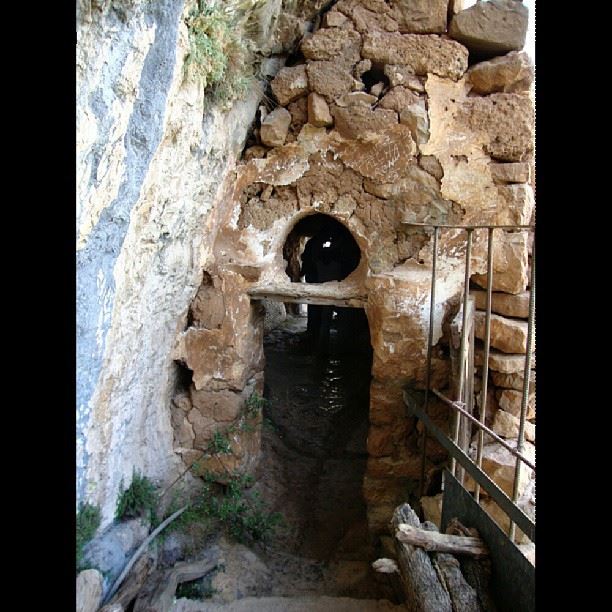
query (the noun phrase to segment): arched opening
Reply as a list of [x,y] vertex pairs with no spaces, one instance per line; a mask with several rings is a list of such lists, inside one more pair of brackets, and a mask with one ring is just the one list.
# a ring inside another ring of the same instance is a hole
[[[287,237],[283,249],[283,256],[287,262],[286,273],[293,282],[320,283],[345,280],[357,267],[361,259],[361,253],[358,245],[351,233],[344,225],[329,215],[317,213],[299,220]],[[367,329],[367,320],[362,310],[335,306],[307,304],[307,336],[311,343],[321,352],[329,352],[330,329],[335,328],[342,339],[341,345],[345,347],[350,340],[351,331],[356,326]],[[300,309],[290,307],[286,310],[292,314],[300,314]],[[332,326],[334,320],[336,325]]]

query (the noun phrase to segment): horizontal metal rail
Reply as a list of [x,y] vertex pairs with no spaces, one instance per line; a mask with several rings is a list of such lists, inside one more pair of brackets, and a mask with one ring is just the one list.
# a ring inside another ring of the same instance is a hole
[[535,524],[504,492],[486,473],[479,468],[468,455],[451,440],[448,436],[437,427],[426,413],[404,393],[404,402],[413,415],[420,419],[429,432],[449,453],[472,477],[490,496],[493,500],[526,535],[535,544]]
[[528,459],[507,443],[504,439],[500,437],[492,430],[478,420],[461,407],[462,402],[453,401],[444,396],[441,392],[436,389],[432,389],[433,393],[448,405],[459,412],[479,428],[483,430],[491,437],[503,446],[513,455],[518,458],[531,468],[535,472],[536,468],[534,464]]
[[436,224],[436,225],[425,223],[421,223],[406,221],[399,222],[404,225],[408,225],[418,227],[438,228],[445,229],[462,229],[466,230],[481,229],[492,229],[515,230],[535,230],[535,225],[482,225],[478,224],[472,225],[456,225]]

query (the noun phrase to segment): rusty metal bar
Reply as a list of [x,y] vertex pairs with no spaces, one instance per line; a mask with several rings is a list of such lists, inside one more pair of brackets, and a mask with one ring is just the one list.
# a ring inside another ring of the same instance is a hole
[[507,443],[504,439],[500,438],[497,434],[466,411],[460,406],[460,402],[450,400],[437,389],[432,389],[432,392],[445,403],[465,416],[479,428],[480,428],[497,442],[506,448],[510,453],[518,458],[535,471],[535,465],[528,459]]
[[[520,454],[524,444],[525,424],[529,398],[529,389],[534,336],[536,282],[535,273],[535,241],[534,241],[532,254],[531,269],[531,279],[527,343],[525,360],[523,390],[519,428],[517,444],[517,450]],[[515,470],[512,500],[516,504],[519,494],[519,479],[521,468],[521,463],[517,460]],[[515,537],[515,524],[511,520],[509,528],[509,537],[513,542]]]
[[[428,408],[430,381],[434,320],[435,298],[436,269],[437,263],[437,253],[438,227],[434,227],[433,242],[432,273],[430,295],[430,309],[428,339],[426,380],[425,385],[425,395],[423,411],[427,414]],[[427,442],[427,431],[424,427],[423,436],[423,442],[421,460],[420,485],[420,497],[424,496],[425,480],[426,446]]]
[[[486,306],[484,359],[482,373],[482,384],[481,393],[482,401],[480,411],[480,422],[484,425],[485,421],[487,404],[488,384],[488,375],[490,343],[490,332],[492,293],[493,261],[493,228],[488,228],[488,235],[487,262],[487,289]],[[478,432],[477,455],[477,466],[482,469],[482,451],[484,440],[484,434],[481,428]],[[475,491],[475,500],[479,504],[480,496],[480,485],[477,483]]]
[[[467,238],[465,268],[464,286],[462,322],[461,339],[459,355],[460,360],[459,369],[459,382],[458,399],[462,400],[464,394],[465,384],[465,355],[467,319],[467,307],[469,296],[470,266],[472,243],[472,228],[467,228]],[[458,412],[454,413],[453,430],[453,442],[457,445],[458,439],[460,418]],[[456,462],[453,456],[451,460],[451,474],[456,477]]]
[[[531,230],[535,229],[535,225],[447,225],[442,224],[434,226],[443,229],[467,229],[465,230],[474,229],[495,229],[512,230],[527,229]],[[399,222],[404,225],[408,225],[418,227],[435,227],[431,224],[403,221]]]
[[519,507],[515,505],[499,486],[483,471],[475,465],[471,458],[449,439],[447,434],[440,430],[418,405],[411,402],[404,391],[404,402],[414,416],[420,419],[433,437],[446,449],[448,453],[458,461],[476,482],[480,483],[482,487],[498,505],[517,525],[527,536],[531,541],[535,543],[535,524]]

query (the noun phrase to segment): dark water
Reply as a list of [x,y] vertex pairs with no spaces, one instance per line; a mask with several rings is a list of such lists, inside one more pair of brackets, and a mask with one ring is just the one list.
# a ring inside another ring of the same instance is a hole
[[[268,498],[288,519],[291,534],[285,545],[295,553],[313,558],[330,559],[340,551],[345,555],[358,554],[367,538],[366,506],[361,492],[367,459],[366,443],[368,427],[370,371],[372,356],[365,313],[357,309],[344,309],[357,312],[348,314],[351,325],[342,327],[347,317],[331,319],[328,341],[314,345],[305,332],[306,319],[297,317],[267,335],[263,342],[266,358],[265,379],[267,405],[264,410],[263,463],[263,479],[268,483]],[[351,543],[351,534],[362,534]]]

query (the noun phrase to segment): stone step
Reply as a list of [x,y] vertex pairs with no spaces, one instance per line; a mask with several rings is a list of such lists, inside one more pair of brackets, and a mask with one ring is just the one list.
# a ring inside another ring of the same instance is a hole
[[171,608],[171,612],[390,612],[394,611],[403,612],[407,610],[406,606],[393,604],[387,600],[371,600],[342,597],[318,596],[304,596],[300,597],[248,597],[227,603],[211,603],[183,598],[176,600]]

